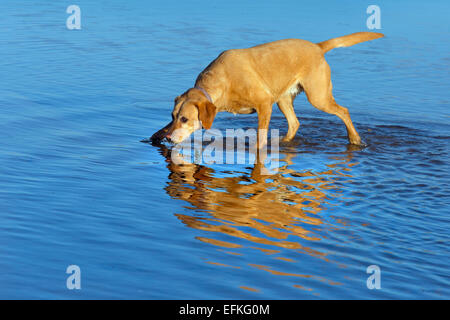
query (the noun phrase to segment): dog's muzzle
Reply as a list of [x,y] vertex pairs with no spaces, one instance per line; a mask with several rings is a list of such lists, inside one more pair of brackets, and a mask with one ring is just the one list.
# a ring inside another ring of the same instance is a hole
[[163,128],[158,131],[151,136],[150,140],[153,142],[159,142],[163,140],[165,138],[169,138],[167,137],[171,135],[169,133],[169,129],[172,125],[172,122],[171,122]]

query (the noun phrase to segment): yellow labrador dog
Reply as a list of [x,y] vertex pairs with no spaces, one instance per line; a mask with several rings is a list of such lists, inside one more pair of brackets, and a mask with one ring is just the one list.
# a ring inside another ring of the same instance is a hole
[[361,144],[361,139],[354,127],[347,109],[337,104],[332,94],[332,85],[330,77],[330,68],[323,55],[333,48],[351,46],[358,43],[384,37],[382,33],[368,32],[359,32],[317,43],[299,39],[286,39],[268,43],[245,49],[235,49],[224,51],[199,74],[195,86],[176,98],[171,122],[151,137],[151,141],[159,141],[165,138],[174,143],[178,143],[189,137],[196,129],[210,129],[217,113],[224,111],[242,114],[258,112],[258,148],[266,145],[268,129],[272,111],[272,105],[276,103],[288,121],[288,131],[282,141],[289,141],[294,137],[299,127],[299,122],[294,112],[293,101],[300,92],[305,91],[309,102],[319,110],[338,116],[346,126],[349,143],[357,145]]

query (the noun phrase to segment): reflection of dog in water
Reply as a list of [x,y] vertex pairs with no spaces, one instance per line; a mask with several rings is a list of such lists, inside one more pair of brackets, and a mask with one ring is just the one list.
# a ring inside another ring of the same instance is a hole
[[320,235],[314,231],[325,226],[320,214],[325,208],[326,199],[340,198],[339,187],[335,182],[344,183],[350,176],[352,152],[348,151],[328,165],[330,169],[322,172],[297,172],[289,168],[296,153],[286,153],[281,161],[285,164],[273,175],[262,175],[260,166],[264,164],[255,164],[249,173],[243,172],[228,172],[226,177],[207,166],[189,163],[177,164],[171,161],[171,150],[160,144],[160,152],[167,160],[167,167],[170,171],[168,185],[164,188],[172,198],[187,201],[193,210],[210,213],[203,216],[177,214],[177,217],[190,227],[202,230],[213,231],[248,240],[260,244],[274,245],[280,247],[304,250],[313,255],[321,256],[323,254],[302,246],[291,237],[287,240],[292,235],[311,241],[320,240]]

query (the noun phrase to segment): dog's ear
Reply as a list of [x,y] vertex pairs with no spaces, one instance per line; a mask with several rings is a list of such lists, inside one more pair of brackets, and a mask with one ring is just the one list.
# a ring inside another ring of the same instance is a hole
[[217,109],[215,105],[209,101],[205,101],[197,105],[198,110],[199,114],[199,119],[201,122],[204,129],[210,129],[217,112]]

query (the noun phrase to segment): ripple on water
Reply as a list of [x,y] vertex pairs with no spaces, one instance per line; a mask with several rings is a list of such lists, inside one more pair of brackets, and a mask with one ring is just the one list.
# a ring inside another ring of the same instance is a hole
[[[340,137],[332,137],[330,133],[342,131],[342,124],[336,121],[328,121],[316,118],[307,118],[302,121],[301,137],[286,145],[282,145],[279,150],[280,164],[275,174],[261,175],[258,165],[222,170],[227,166],[186,163],[179,165],[170,160],[171,150],[162,145],[159,151],[166,157],[169,181],[164,190],[173,198],[185,201],[189,212],[175,215],[185,226],[199,231],[198,240],[213,246],[225,254],[222,258],[224,262],[213,262],[218,267],[231,267],[255,272],[264,271],[272,276],[285,278],[282,282],[289,283],[294,287],[318,294],[315,290],[302,284],[300,278],[321,282],[329,286],[341,286],[350,282],[341,272],[323,273],[316,266],[313,273],[300,273],[306,269],[311,272],[309,265],[317,265],[326,270],[337,268],[352,269],[368,262],[366,255],[369,248],[379,251],[377,261],[381,263],[416,263],[413,252],[410,247],[411,242],[422,238],[425,226],[430,222],[418,208],[423,208],[424,202],[432,202],[437,194],[445,194],[449,186],[437,183],[442,180],[442,165],[447,153],[441,144],[442,137],[429,136],[425,132],[402,126],[381,125],[373,127],[361,126],[368,146],[364,148],[346,147],[336,142]],[[316,161],[317,157],[322,161],[312,168],[302,166],[303,162]],[[252,282],[250,287],[259,292],[264,290],[264,284]],[[239,257],[233,266],[226,264],[229,254]],[[402,234],[385,246],[387,239],[401,230]],[[428,212],[435,218],[442,218],[439,213]],[[436,256],[436,261],[427,263],[443,264]],[[267,260],[266,255],[271,255],[276,260]],[[242,283],[241,288],[245,289],[248,283]],[[441,205],[448,205],[443,197]],[[328,142],[316,144],[314,140]],[[327,130],[316,130],[325,126]]]

